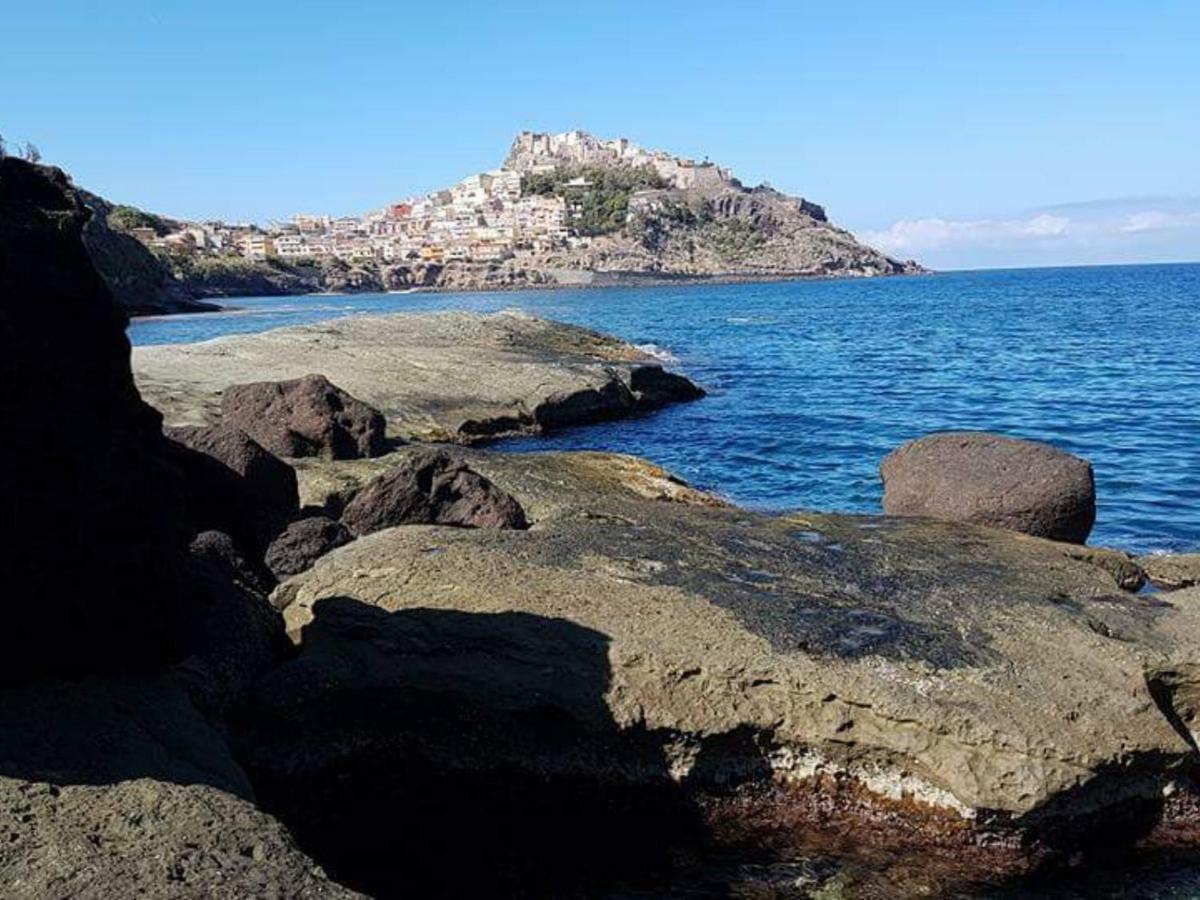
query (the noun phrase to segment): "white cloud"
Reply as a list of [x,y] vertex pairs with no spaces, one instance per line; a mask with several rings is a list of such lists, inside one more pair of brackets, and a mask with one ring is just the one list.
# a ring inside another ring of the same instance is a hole
[[1121,228],[1121,232],[1130,233],[1193,227],[1200,224],[1200,212],[1185,214],[1154,210],[1131,214]]
[[882,230],[860,232],[862,240],[892,255],[916,258],[935,266],[980,265],[1011,265],[1132,260],[1181,258],[1200,259],[1200,198],[1156,198],[1148,200],[1094,201],[1035,210],[1018,217],[953,220],[934,217],[901,220]]
[[1068,217],[1042,213],[1026,219],[1011,219],[951,220],[932,218],[899,221],[886,230],[865,232],[860,236],[869,244],[890,253],[914,253],[956,245],[992,243],[999,240],[1008,241],[1027,237],[1044,238],[1062,236],[1069,232],[1071,221]]

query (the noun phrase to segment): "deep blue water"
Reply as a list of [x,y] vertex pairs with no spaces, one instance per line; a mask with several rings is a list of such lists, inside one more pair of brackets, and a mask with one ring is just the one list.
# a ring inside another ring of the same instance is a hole
[[710,391],[708,399],[640,419],[503,444],[514,449],[605,449],[641,455],[750,507],[776,510],[796,507],[871,512],[880,509],[879,461],[902,441],[939,429],[983,429],[1042,440],[1089,459],[1095,467],[1099,509],[1091,542],[1139,551],[1200,549],[1200,264],[962,272],[915,278],[568,290],[481,294],[434,293],[237,299],[235,312],[136,321],[129,331],[135,344],[186,342],[353,314],[450,309],[489,311],[512,307],[594,328],[670,351],[679,367]]

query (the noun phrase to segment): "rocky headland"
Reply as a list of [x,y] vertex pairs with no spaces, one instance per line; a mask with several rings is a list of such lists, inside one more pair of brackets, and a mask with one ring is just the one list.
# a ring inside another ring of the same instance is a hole
[[[85,228],[85,245],[118,302],[133,316],[214,309],[208,298],[395,291],[412,289],[495,290],[696,281],[763,280],[816,277],[868,277],[925,272],[917,262],[891,259],[832,223],[822,205],[763,186],[747,187],[724,168],[658,151],[646,151],[623,139],[604,140],[579,131],[556,135],[519,133],[500,169],[469,177],[455,186],[357,218],[301,217],[326,223],[316,232],[314,224],[264,227],[213,222],[191,222],[112,203],[88,192],[69,187],[95,214]],[[291,241],[286,251],[274,249],[276,241]],[[510,186],[489,194],[493,182]]]
[[[963,453],[912,446],[886,471],[896,502],[930,495],[939,505],[886,516],[765,515],[736,508],[637,458],[597,453],[508,454],[470,445],[479,437],[585,423],[700,397],[700,389],[609,337],[520,315],[348,319],[185,347],[130,352],[122,315],[82,246],[88,213],[59,171],[0,159],[0,356],[15,408],[39,415],[37,429],[11,419],[1,444],[12,582],[0,643],[0,894],[15,897],[309,897],[670,895],[725,860],[816,860],[781,895],[934,896],[1005,885],[1064,866],[1099,865],[1135,847],[1196,851],[1195,720],[1200,689],[1200,594],[1195,587],[1144,595],[1140,560],[1083,544],[1094,508],[1089,471],[1025,443],[955,435]],[[1158,579],[1184,584],[1190,563],[1155,561]],[[1010,474],[1024,468],[1040,476],[1015,507]],[[1031,535],[1049,522],[1065,541]],[[949,481],[970,504],[950,503]]]

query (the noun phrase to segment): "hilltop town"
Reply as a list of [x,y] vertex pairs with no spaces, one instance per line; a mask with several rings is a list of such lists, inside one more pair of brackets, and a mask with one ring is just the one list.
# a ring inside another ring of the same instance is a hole
[[466,177],[452,187],[394,202],[360,216],[299,215],[270,225],[182,222],[124,207],[104,206],[107,230],[131,237],[153,252],[168,271],[167,287],[182,287],[193,296],[396,289],[410,287],[489,288],[608,282],[631,278],[702,277],[736,278],[891,275],[920,271],[919,266],[890,259],[830,223],[822,206],[763,187],[746,188],[725,167],[644,148],[624,138],[601,139],[578,130],[559,134],[519,133],[501,167]]

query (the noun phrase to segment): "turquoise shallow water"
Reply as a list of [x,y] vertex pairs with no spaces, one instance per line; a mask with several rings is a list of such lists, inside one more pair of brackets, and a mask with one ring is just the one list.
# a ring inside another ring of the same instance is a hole
[[633,421],[567,431],[545,438],[504,442],[511,449],[605,449],[647,456],[703,488],[714,489],[749,507],[777,510],[795,507],[862,512],[879,511],[881,492],[877,465],[901,441],[940,429],[984,429],[1043,440],[1093,461],[1100,507],[1091,542],[1141,551],[1200,549],[1200,264],[987,271],[892,279],[614,288],[481,294],[428,293],[236,299],[233,312],[134,321],[129,331],[134,344],[187,342],[346,315],[446,309],[489,311],[512,307],[610,332],[638,344],[653,345],[711,392],[706,400]]

